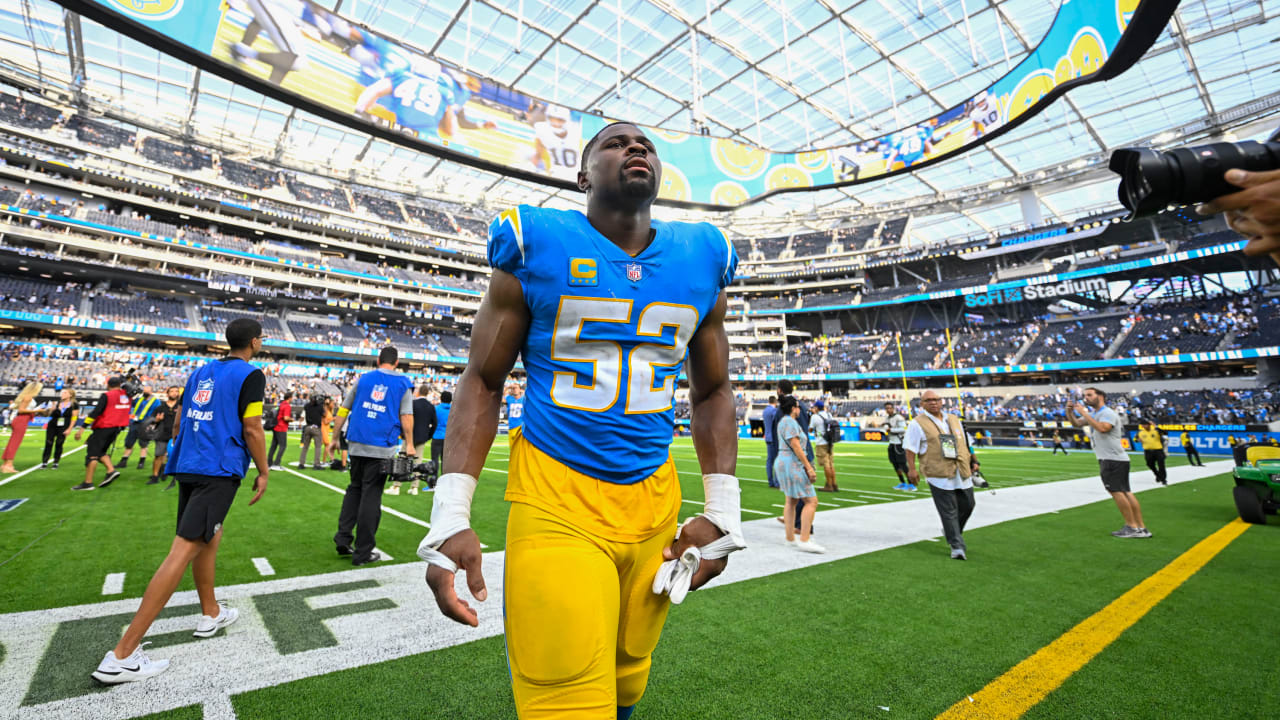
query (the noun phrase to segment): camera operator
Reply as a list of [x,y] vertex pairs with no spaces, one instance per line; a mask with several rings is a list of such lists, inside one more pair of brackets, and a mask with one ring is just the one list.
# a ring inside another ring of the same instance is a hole
[[[100,487],[106,487],[119,478],[120,472],[111,461],[110,450],[120,431],[129,425],[131,405],[129,397],[122,388],[123,378],[115,376],[108,379],[106,392],[100,395],[95,405],[83,419],[82,424],[93,427],[86,448],[86,480],[70,489],[80,491],[90,491]],[[101,485],[94,485],[94,474],[99,463],[103,464],[107,473]],[[83,425],[75,434],[75,441],[82,439]]]
[[[430,386],[424,383],[417,388],[417,396],[413,402],[413,447],[420,448],[428,446],[437,427],[437,418],[435,408],[429,398],[432,391]],[[411,483],[407,494],[414,495],[419,495],[420,478],[415,477]],[[401,482],[395,481],[390,489],[386,490],[386,494],[398,495]]]
[[314,441],[313,462],[313,469],[321,469],[321,438],[322,434],[321,427],[324,421],[325,409],[323,396],[317,392],[312,394],[303,408],[305,426],[302,434],[301,451],[298,462],[298,469],[306,469],[305,461],[309,445]]
[[1222,196],[1197,206],[1199,214],[1208,215],[1224,213],[1228,226],[1248,239],[1244,252],[1248,255],[1270,255],[1273,260],[1280,264],[1280,170],[1253,172],[1234,169],[1226,172],[1224,177],[1228,183],[1243,189],[1238,192]]
[[[403,437],[406,455],[415,456],[412,381],[397,371],[398,353],[394,347],[385,347],[379,352],[377,368],[362,375],[347,393],[335,421],[334,432],[338,436],[346,423],[350,462],[350,483],[346,491],[334,540],[340,555],[352,555],[352,564],[358,566],[379,560],[382,556],[375,552],[375,537],[381,514],[381,499],[389,471],[388,464],[396,457],[398,445]],[[330,449],[337,453],[339,443],[335,440]],[[353,527],[356,531],[353,545]]]
[[130,422],[125,435],[123,455],[115,464],[122,469],[126,469],[135,444],[140,444],[141,450],[137,469],[143,469],[146,465],[148,444],[154,439],[148,429],[152,424],[152,417],[159,408],[162,401],[153,394],[153,387],[149,384],[141,384],[140,392],[134,392],[130,387],[136,387],[137,380],[130,376],[122,384],[122,388],[133,402],[130,414]]

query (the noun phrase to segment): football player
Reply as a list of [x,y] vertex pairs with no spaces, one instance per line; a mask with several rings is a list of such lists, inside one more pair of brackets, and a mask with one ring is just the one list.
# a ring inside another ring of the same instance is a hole
[[354,110],[357,115],[363,116],[375,123],[381,120],[372,114],[373,106],[385,97],[384,107],[395,115],[395,123],[400,127],[412,130],[422,135],[436,133],[443,138],[451,136],[456,130],[457,118],[452,106],[452,97],[439,81],[442,71],[440,64],[425,58],[416,58],[412,66],[397,65],[379,79],[368,85],[358,97]]
[[[269,81],[278,85],[282,83],[288,72],[302,68],[306,63],[306,41],[299,23],[315,19],[314,14],[306,4],[298,0],[242,0],[253,17],[246,27],[241,41],[231,45],[229,49],[232,59],[239,64],[246,64],[250,61],[259,61],[271,67]],[[276,51],[261,51],[252,47],[259,35],[265,31],[275,47]]]
[[885,165],[886,171],[892,170],[895,162],[901,162],[903,168],[908,168],[924,160],[925,156],[933,152],[932,132],[926,125],[919,125],[895,134],[891,141],[891,149]]
[[493,121],[475,122],[466,116],[465,105],[471,98],[473,93],[481,90],[482,84],[479,79],[454,69],[450,68],[440,73],[439,78],[442,94],[451,99],[449,105],[455,117],[457,128],[470,130],[477,129],[493,130],[497,128],[497,124]]
[[[627,718],[646,688],[651,661],[669,606],[725,570],[728,553],[742,548],[735,407],[729,377],[725,287],[733,280],[737,259],[732,243],[713,225],[651,220],[650,209],[661,186],[662,165],[650,140],[632,123],[614,123],[603,128],[584,148],[577,183],[587,196],[587,212],[523,206],[502,212],[490,227],[488,258],[494,273],[473,327],[471,359],[460,380],[446,438],[445,467],[435,492],[430,529],[418,551],[429,564],[425,577],[443,614],[463,624],[478,625],[478,612],[454,593],[455,572],[461,569],[474,599],[486,599],[479,540],[469,526],[471,500],[496,430],[504,383],[518,355],[526,370],[525,423],[511,436],[503,611],[516,710],[520,718]],[[677,528],[681,486],[670,452],[675,381],[682,365],[689,376],[693,439],[703,474],[704,511]]]
[[998,100],[987,91],[983,91],[973,99],[971,108],[968,114],[972,124],[972,139],[978,139],[999,128],[1003,123]]
[[580,132],[571,121],[571,113],[566,107],[551,104],[546,111],[546,120],[535,124],[534,152],[532,158],[533,165],[538,171],[566,179],[575,177],[579,163],[579,144]]

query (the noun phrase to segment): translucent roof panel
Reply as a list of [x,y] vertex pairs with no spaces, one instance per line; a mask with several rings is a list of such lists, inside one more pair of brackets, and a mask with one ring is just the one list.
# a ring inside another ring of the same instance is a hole
[[[785,150],[829,147],[878,136],[960,104],[1025,58],[1051,25],[1061,0],[381,0],[341,3],[340,11],[354,20],[483,77],[561,104],[676,130],[690,131],[700,118],[710,134]],[[1108,202],[1108,182],[1099,161],[1108,151],[1213,117],[1222,117],[1222,131],[1256,120],[1280,106],[1276,79],[1280,66],[1280,18],[1270,0],[1198,0],[1182,3],[1173,21],[1143,59],[1121,77],[1075,89],[1039,116],[977,150],[910,174],[843,189],[777,195],[728,216],[818,226],[841,214],[874,213],[882,203],[911,204],[919,231],[974,232],[1021,219],[1007,202],[963,213],[930,213],[931,198],[982,191],[997,182],[1056,176],[1065,168],[1087,167],[1078,188],[1055,185],[1042,196],[1046,214],[1071,216]],[[88,20],[80,22],[86,69],[84,88],[99,110],[115,106],[120,115],[191,133],[202,142],[301,165],[390,187],[446,187],[468,202],[574,204],[582,199],[576,194],[464,166],[379,140],[289,107],[204,72],[197,79],[195,68]],[[69,87],[71,67],[62,7],[49,0],[0,0],[0,71],[12,78]]]

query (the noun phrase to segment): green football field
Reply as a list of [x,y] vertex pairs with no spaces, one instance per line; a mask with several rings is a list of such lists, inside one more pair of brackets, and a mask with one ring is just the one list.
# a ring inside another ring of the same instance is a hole
[[[934,717],[975,693],[1129,591],[1233,520],[1230,476],[1219,474],[1154,490],[1150,473],[1135,460],[1134,483],[1155,539],[1118,541],[1107,533],[1120,525],[1118,513],[1098,485],[1096,502],[968,530],[970,562],[951,562],[936,537],[796,569],[760,572],[758,577],[699,591],[672,612],[655,656],[649,688],[633,718],[785,718]],[[83,472],[83,450],[68,453],[59,470],[37,470],[0,485],[0,500],[26,499],[0,516],[0,679],[0,696],[0,716],[28,717],[307,718],[514,718],[500,622],[479,639],[441,640],[431,652],[394,653],[333,671],[297,669],[330,649],[282,650],[279,631],[271,629],[280,659],[260,662],[280,675],[212,702],[189,663],[160,676],[179,696],[145,707],[173,708],[155,715],[127,710],[138,686],[100,690],[87,676],[107,647],[67,651],[63,644],[100,604],[127,617],[173,538],[176,492],[144,484],[147,472],[131,468],[109,489],[84,493],[69,492]],[[1280,697],[1273,670],[1280,642],[1269,620],[1280,603],[1280,530],[1273,526],[1250,526],[1029,709],[1026,718],[1274,718]],[[340,472],[273,472],[264,500],[250,509],[247,482],[228,518],[218,564],[218,586],[279,588],[339,573],[343,592],[395,584],[402,600],[368,601],[361,613],[387,602],[424,619],[436,613],[421,583],[387,579],[403,563],[406,579],[420,572],[414,552],[430,516],[431,495],[386,497],[377,546],[394,559],[355,569],[333,552],[332,537],[346,477]],[[894,490],[883,445],[851,443],[837,447],[840,494],[819,494],[818,539],[829,538],[849,510],[928,497]],[[991,449],[981,452],[985,474],[998,490],[1033,484],[1049,495],[1066,480],[1096,476],[1096,462],[1088,451],[1059,457],[1040,450]],[[488,552],[502,550],[506,509],[501,497],[508,451],[501,437],[485,464],[471,519]],[[748,439],[739,447],[744,522],[781,515],[781,496],[764,483],[764,443]],[[339,619],[331,642],[300,625],[292,641],[359,650],[361,634],[378,635],[371,615]],[[696,457],[688,439],[673,446],[686,499],[683,517],[698,512],[702,492]],[[37,464],[43,432],[32,432],[18,457],[19,470]],[[270,606],[257,596],[236,606],[267,618]],[[257,620],[245,619],[225,632],[248,634]],[[169,657],[161,636],[152,657]],[[751,563],[750,549],[730,563]],[[1170,458],[1171,469],[1186,464],[1181,455]],[[18,630],[44,622],[49,630]],[[46,669],[60,679],[44,683]]]

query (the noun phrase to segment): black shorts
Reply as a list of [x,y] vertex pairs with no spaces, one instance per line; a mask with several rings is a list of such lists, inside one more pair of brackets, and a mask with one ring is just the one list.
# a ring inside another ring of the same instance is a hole
[[1130,492],[1130,461],[1099,460],[1101,479],[1105,489],[1110,493],[1123,492]]
[[179,487],[176,534],[186,540],[210,542],[221,529],[241,482],[241,478],[219,477],[184,474],[176,477]]
[[122,428],[118,427],[111,428],[98,428],[92,429],[86,445],[86,465],[91,461],[95,461],[108,454]]
[[902,445],[890,443],[888,446],[888,456],[891,463],[895,470],[908,471],[905,450]]

